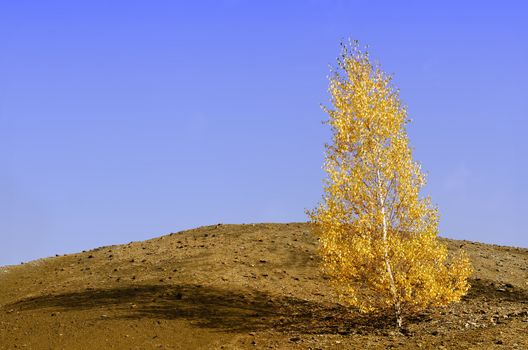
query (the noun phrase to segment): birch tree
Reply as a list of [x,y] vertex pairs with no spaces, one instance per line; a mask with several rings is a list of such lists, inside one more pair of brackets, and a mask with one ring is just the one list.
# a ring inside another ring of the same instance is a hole
[[343,300],[365,312],[393,315],[397,328],[401,327],[405,315],[457,301],[469,290],[467,279],[472,270],[468,259],[463,255],[448,257],[447,247],[438,240],[438,209],[432,205],[430,197],[420,197],[420,191],[427,181],[420,167],[413,159],[406,128],[409,121],[405,106],[400,102],[399,91],[392,84],[391,77],[383,72],[379,65],[372,63],[368,53],[355,44],[343,45],[337,68],[331,74],[329,88],[332,106],[325,109],[329,116],[328,122],[332,132],[332,142],[326,146],[324,197],[318,207],[308,213],[316,233],[320,236],[320,249],[324,269],[338,289]]

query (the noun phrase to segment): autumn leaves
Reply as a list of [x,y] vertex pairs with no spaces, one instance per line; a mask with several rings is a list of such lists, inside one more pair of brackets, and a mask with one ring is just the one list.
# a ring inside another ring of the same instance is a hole
[[405,126],[409,121],[405,109],[400,100],[398,90],[392,85],[390,76],[386,75],[355,42],[350,45],[343,45],[337,68],[330,79],[331,108],[326,108],[332,133],[332,143],[326,146],[326,160],[324,168],[327,174],[322,203],[309,214],[315,230],[321,238],[320,251],[325,272],[329,275],[345,301],[365,312],[393,314],[397,326],[401,328],[404,315],[419,312],[429,307],[442,306],[460,299],[469,290],[467,279],[472,270],[468,259],[462,255],[449,260],[446,247],[437,240],[438,226],[438,212],[429,199],[419,197],[421,187],[425,184],[425,175],[421,172],[419,164],[413,161]]

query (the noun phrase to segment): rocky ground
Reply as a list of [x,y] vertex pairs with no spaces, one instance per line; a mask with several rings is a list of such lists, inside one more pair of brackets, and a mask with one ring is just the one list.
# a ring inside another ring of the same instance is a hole
[[528,349],[528,249],[495,246],[465,241],[445,240],[452,252],[463,248],[469,255],[476,270],[471,280],[472,288],[463,301],[444,309],[431,310],[407,321],[405,334],[395,332],[391,320],[365,316],[338,303],[337,297],[318,267],[319,259],[316,254],[317,241],[306,223],[278,224],[214,225],[172,234],[147,241],[99,248],[91,251],[43,259],[17,266],[0,267],[0,349],[311,349]]

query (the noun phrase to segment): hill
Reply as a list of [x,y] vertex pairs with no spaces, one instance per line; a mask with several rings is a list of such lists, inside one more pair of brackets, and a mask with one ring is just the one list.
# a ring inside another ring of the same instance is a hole
[[528,249],[495,246],[466,241],[446,240],[451,253],[463,248],[470,257],[475,269],[471,280],[472,288],[463,301],[444,309],[434,310],[407,320],[406,334],[395,333],[390,320],[367,317],[338,303],[338,299],[318,267],[319,259],[316,253],[317,240],[305,223],[279,224],[214,225],[171,234],[146,241],[98,248],[90,251],[43,259],[17,266],[0,267],[0,349],[235,349],[258,348],[295,349],[418,349],[516,349],[528,349]]

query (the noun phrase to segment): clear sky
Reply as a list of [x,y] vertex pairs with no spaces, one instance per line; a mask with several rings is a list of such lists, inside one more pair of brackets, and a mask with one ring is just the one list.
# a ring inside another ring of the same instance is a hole
[[527,213],[528,138],[528,7],[524,1],[439,1],[435,2],[355,1],[19,1],[0,1],[0,265],[134,240],[141,240],[184,229],[221,222],[230,223],[307,221],[303,210],[314,207],[322,195],[323,144],[330,137],[320,105],[328,102],[327,83],[328,66],[335,63],[341,38],[352,37],[370,46],[371,55],[394,77],[413,122],[408,129],[415,157],[429,173],[429,183],[425,190],[440,208],[442,236],[528,247]]

